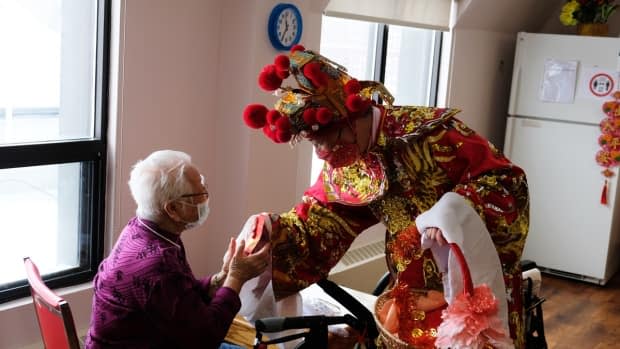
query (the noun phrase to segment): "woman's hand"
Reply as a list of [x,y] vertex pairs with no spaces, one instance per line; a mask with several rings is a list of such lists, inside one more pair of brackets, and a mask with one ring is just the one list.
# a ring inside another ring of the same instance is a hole
[[236,248],[236,239],[231,237],[227,251],[224,256],[223,259],[223,263],[221,271],[224,275],[227,275],[230,267],[230,264],[234,255]]
[[227,276],[223,286],[232,288],[238,293],[245,282],[263,273],[269,264],[271,256],[270,255],[270,244],[268,243],[263,246],[259,251],[250,255],[246,255],[244,251],[245,247],[245,241],[240,241],[235,250],[232,258],[229,263],[229,268]]
[[439,246],[443,246],[443,245],[447,244],[447,242],[444,237],[442,232],[439,228],[435,227],[430,227],[425,229],[424,233],[428,239],[435,240]]

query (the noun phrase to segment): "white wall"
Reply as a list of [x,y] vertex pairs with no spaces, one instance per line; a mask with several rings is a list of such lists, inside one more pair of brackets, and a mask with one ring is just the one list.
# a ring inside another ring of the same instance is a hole
[[476,131],[487,138],[498,147],[503,146],[504,133],[512,72],[515,40],[513,35],[500,32],[462,29],[452,32],[453,45],[450,66],[450,88],[446,105],[462,109],[458,117]]
[[[464,110],[458,117],[501,149],[504,142],[505,128],[517,33],[521,31],[560,34],[575,34],[575,27],[562,26],[558,18],[565,0],[520,0],[518,4],[512,1],[482,0],[455,0],[452,22],[450,61],[447,76],[447,88],[444,105]],[[610,19],[610,36],[617,36],[620,29],[620,16],[616,13]]]

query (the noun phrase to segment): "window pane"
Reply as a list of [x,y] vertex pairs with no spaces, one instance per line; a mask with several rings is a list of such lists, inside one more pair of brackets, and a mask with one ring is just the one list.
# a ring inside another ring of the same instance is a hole
[[372,80],[374,72],[375,58],[375,50],[377,38],[377,24],[375,23],[345,19],[323,16],[322,21],[320,52],[322,55],[346,67],[350,75],[360,80]]
[[8,144],[86,138],[92,138],[94,127],[94,79],[96,20],[96,2],[80,0],[1,0],[0,5],[0,46],[2,50],[0,57],[0,119],[0,144]]
[[30,256],[39,265],[42,275],[79,266],[79,254],[78,249],[82,240],[80,236],[80,201],[86,196],[81,193],[82,163],[70,163],[69,164],[38,166],[7,169],[0,170],[0,211],[3,218],[0,222],[0,230],[6,240],[0,246],[0,264],[3,270],[0,274],[0,284],[8,283],[24,279],[23,257]]
[[431,85],[434,50],[434,30],[389,25],[386,60],[385,65],[385,85],[395,98],[394,105],[428,105]]
[[[374,23],[333,17],[323,16],[321,34],[320,53],[324,56],[347,68],[348,74],[359,80],[373,80],[376,57],[377,33],[378,24]],[[311,183],[314,183],[324,163],[313,153],[312,167],[311,172]]]

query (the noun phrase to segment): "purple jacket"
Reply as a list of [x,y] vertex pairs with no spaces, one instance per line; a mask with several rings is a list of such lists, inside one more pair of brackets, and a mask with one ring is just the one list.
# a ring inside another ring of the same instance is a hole
[[240,308],[240,300],[236,292],[224,287],[218,289],[214,298],[210,299],[207,293],[211,277],[196,280],[187,261],[184,247],[180,237],[160,229],[155,223],[142,219],[143,223],[177,244],[177,246],[159,237],[142,225],[137,218],[133,218],[124,229],[110,254],[101,264],[94,280],[94,292],[90,327],[86,340],[86,348],[218,348]]

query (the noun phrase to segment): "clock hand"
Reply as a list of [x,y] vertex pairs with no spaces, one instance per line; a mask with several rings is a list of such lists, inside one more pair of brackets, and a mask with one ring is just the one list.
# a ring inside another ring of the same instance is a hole
[[289,28],[288,21],[285,21],[285,29],[281,36],[280,40],[283,41]]

